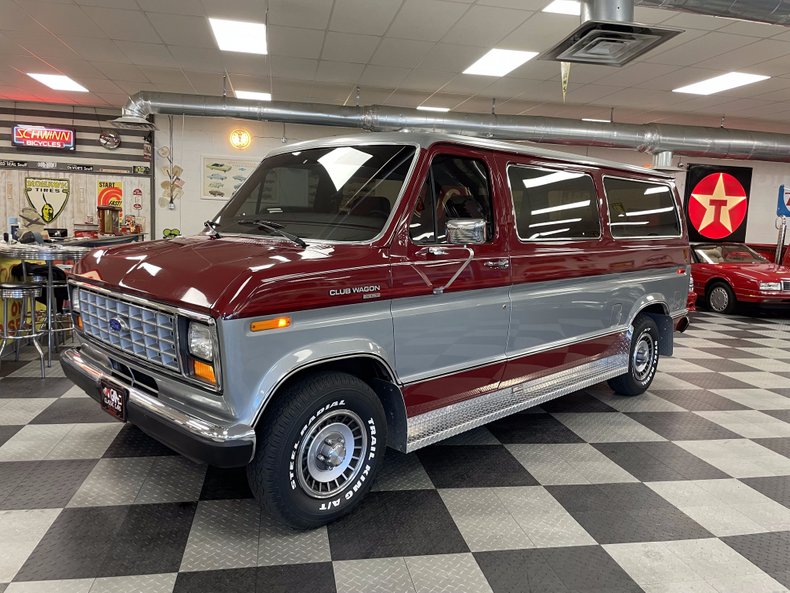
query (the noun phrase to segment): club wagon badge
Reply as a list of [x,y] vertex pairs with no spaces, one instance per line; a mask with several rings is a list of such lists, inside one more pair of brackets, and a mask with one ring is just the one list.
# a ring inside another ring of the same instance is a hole
[[55,219],[60,215],[68,201],[70,190],[69,179],[53,179],[25,177],[25,193],[28,203],[40,214],[42,219],[45,223],[49,223]]

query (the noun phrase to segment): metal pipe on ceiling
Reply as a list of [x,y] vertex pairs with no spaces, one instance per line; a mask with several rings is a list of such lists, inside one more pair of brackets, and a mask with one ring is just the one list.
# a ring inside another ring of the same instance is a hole
[[667,152],[685,156],[790,162],[790,135],[745,130],[665,124],[636,124],[585,122],[571,119],[551,117],[453,112],[443,113],[425,112],[414,109],[376,105],[352,107],[323,104],[275,101],[260,102],[221,97],[143,91],[130,98],[116,122],[120,127],[153,127],[146,119],[150,115],[179,115],[229,117],[274,122],[356,128],[372,131],[415,130],[436,131],[504,140],[530,141],[545,143],[631,149],[652,154]]
[[658,8],[704,15],[723,17],[741,20],[783,25],[790,25],[790,3],[786,0],[634,0],[634,5],[643,7]]

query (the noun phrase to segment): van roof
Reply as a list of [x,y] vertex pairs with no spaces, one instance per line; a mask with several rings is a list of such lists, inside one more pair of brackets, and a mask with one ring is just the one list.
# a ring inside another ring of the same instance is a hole
[[639,173],[656,177],[672,178],[671,174],[656,170],[627,164],[544,148],[533,143],[517,143],[460,135],[429,132],[371,132],[359,134],[329,137],[301,142],[277,148],[269,152],[267,156],[312,148],[368,144],[410,144],[426,148],[438,143],[452,143],[466,146],[527,155],[542,158],[565,161],[580,165],[603,167]]

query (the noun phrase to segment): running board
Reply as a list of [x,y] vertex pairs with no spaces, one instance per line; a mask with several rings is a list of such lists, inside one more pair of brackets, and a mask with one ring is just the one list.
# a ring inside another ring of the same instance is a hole
[[546,376],[530,380],[522,383],[409,418],[407,422],[407,452],[413,451],[501,418],[626,373],[629,369],[628,361],[629,331],[623,338],[617,353],[609,356]]

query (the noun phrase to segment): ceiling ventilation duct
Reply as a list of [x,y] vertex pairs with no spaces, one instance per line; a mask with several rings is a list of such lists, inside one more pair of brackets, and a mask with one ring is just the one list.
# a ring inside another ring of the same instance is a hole
[[786,0],[634,0],[634,4],[638,6],[663,9],[749,21],[780,25],[790,25],[790,3]]
[[681,29],[645,25],[633,22],[633,0],[581,0],[581,25],[566,38],[539,56],[540,59],[612,66],[622,66],[682,32]]

